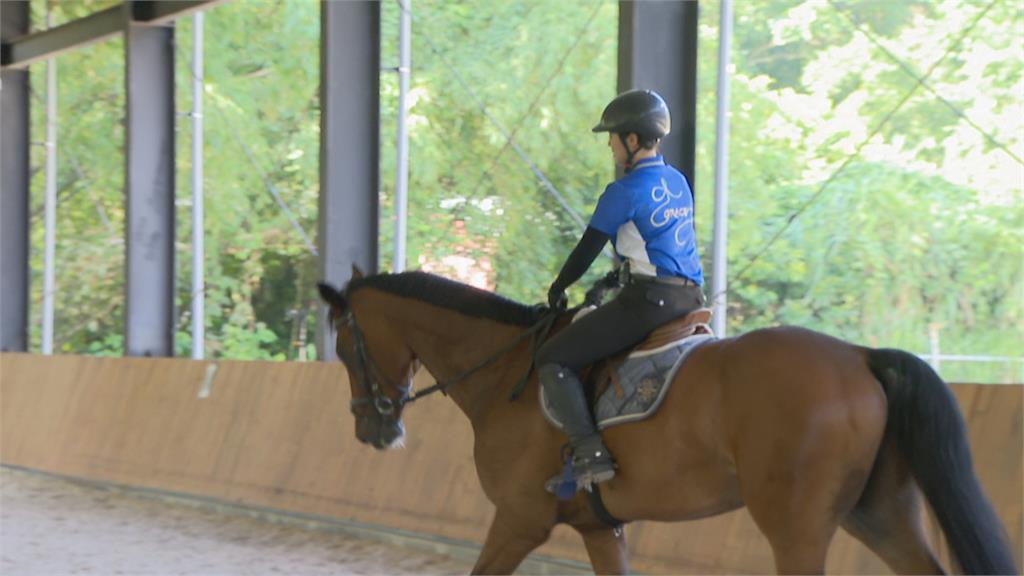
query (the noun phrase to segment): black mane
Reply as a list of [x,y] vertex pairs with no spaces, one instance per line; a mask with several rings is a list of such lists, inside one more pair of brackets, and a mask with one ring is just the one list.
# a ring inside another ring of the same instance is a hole
[[380,274],[354,279],[348,285],[346,291],[349,296],[363,287],[375,288],[398,296],[417,300],[461,313],[468,316],[488,319],[507,324],[526,326],[532,325],[540,319],[542,311],[535,307],[525,305],[491,292],[435,275],[420,271],[410,271],[396,274]]

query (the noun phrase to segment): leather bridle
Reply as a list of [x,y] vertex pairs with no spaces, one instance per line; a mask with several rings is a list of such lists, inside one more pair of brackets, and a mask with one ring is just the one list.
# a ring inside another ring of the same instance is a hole
[[402,407],[423,397],[439,391],[446,393],[447,388],[465,379],[495,362],[526,339],[531,338],[530,362],[526,371],[514,389],[510,400],[515,400],[524,388],[534,365],[533,358],[537,348],[546,338],[559,314],[559,310],[547,310],[534,325],[525,330],[509,344],[496,351],[472,367],[455,377],[435,384],[415,394],[411,394],[411,385],[392,384],[401,394],[396,401],[385,394],[380,382],[383,372],[369,354],[364,335],[357,322],[353,311],[349,309],[341,319],[340,325],[349,327],[352,333],[355,356],[355,370],[359,385],[365,394],[363,398],[355,398],[350,401],[350,409],[355,416],[360,416],[357,409],[368,404],[385,425],[394,426],[398,424],[397,412]]
[[367,396],[360,398],[355,398],[350,401],[350,409],[354,415],[359,416],[357,409],[368,404],[380,418],[383,424],[392,425],[397,424],[396,412],[398,408],[404,405],[410,397],[410,387],[397,384],[392,386],[402,393],[397,401],[386,395],[380,384],[383,372],[369,354],[363,334],[357,323],[354,313],[350,309],[342,320],[342,325],[348,325],[352,333],[355,356],[355,365],[358,384]]

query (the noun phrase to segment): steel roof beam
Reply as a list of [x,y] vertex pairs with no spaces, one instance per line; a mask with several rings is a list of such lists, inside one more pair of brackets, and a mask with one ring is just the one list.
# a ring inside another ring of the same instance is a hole
[[206,9],[227,0],[159,0],[155,1],[132,1],[72,21],[60,26],[10,39],[4,37],[0,57],[0,65],[4,70],[24,68],[33,63],[104,40],[124,32],[126,23],[125,6],[129,6],[131,21],[143,24],[159,25],[201,9]]
[[132,1],[132,19],[137,22],[156,25],[165,23],[188,15],[194,12],[208,9],[218,4],[229,0],[152,0],[150,1]]
[[3,43],[3,68],[23,68],[34,62],[54,56],[104,40],[122,32],[124,25],[123,7],[117,6],[51,29],[29,34]]

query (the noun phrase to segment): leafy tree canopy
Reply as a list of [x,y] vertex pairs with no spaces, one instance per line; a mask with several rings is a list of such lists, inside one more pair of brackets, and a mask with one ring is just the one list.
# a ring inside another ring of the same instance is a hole
[[[1022,190],[1022,28],[1024,13],[1016,3],[975,1],[779,0],[735,3],[730,155],[729,330],[733,334],[781,322],[803,325],[867,345],[896,346],[925,354],[936,341],[946,354],[1018,356],[1024,347],[1024,194]],[[617,3],[584,1],[415,1],[410,129],[409,266],[476,279],[506,295],[527,302],[539,301],[579,235],[579,228],[512,148],[506,132],[585,220],[614,172],[604,140],[587,130],[615,91]],[[278,190],[308,237],[316,231],[319,145],[319,5],[305,0],[246,0],[220,5],[206,13],[205,130],[207,352],[216,358],[312,359],[316,260],[267,190]],[[58,58],[60,107],[57,345],[65,352],[120,355],[123,344],[123,42],[115,39]],[[179,353],[190,348],[190,183],[191,19],[177,22]],[[697,189],[699,234],[710,266],[717,26],[717,3],[701,3]],[[382,70],[381,269],[391,267],[397,77]],[[42,262],[43,147],[33,147],[33,337],[38,341]],[[943,375],[952,380],[1021,381],[1021,363],[942,363]],[[398,4],[382,3],[383,66],[397,65]],[[45,64],[32,65],[34,139],[45,134]],[[51,5],[55,25],[117,3],[79,0]],[[43,27],[47,3],[33,2],[35,29]],[[610,267],[602,258],[587,278],[594,278]]]

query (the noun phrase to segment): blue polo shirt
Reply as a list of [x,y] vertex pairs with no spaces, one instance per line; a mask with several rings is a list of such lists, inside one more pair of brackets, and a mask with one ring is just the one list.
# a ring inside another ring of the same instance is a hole
[[653,276],[671,276],[688,278],[703,286],[703,275],[697,249],[693,219],[693,200],[689,184],[679,171],[665,163],[660,155],[637,162],[629,173],[607,186],[600,198],[589,225],[610,236],[614,247],[621,258],[628,259],[631,273]]

